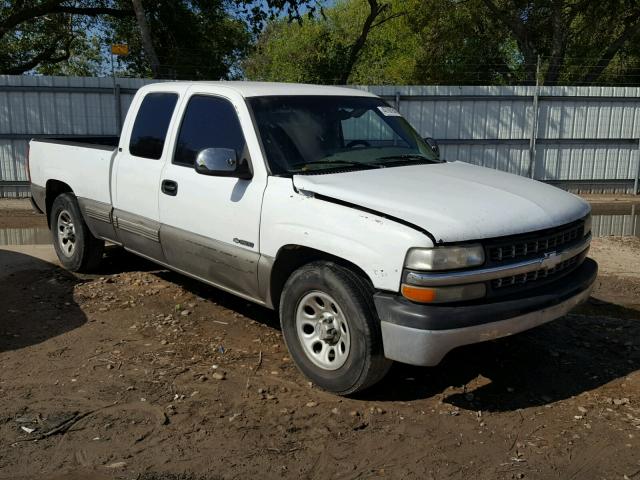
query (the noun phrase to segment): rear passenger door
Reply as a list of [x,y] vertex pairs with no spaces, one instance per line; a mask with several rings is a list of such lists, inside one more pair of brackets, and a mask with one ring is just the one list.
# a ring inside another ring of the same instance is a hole
[[[168,263],[175,268],[220,287],[251,298],[259,297],[257,272],[259,256],[259,233],[262,198],[266,185],[266,172],[247,108],[242,97],[231,94],[227,97],[196,93],[185,100],[184,113],[176,130],[175,148],[162,176],[162,182],[170,181],[176,185],[176,192],[160,192],[161,241]],[[197,154],[205,148],[225,148],[235,150],[238,159],[247,159],[252,162],[253,176],[250,180],[229,177],[203,175],[196,172],[194,165]]]
[[179,91],[152,91],[146,93],[139,101],[137,113],[134,119],[127,119],[127,125],[122,129],[125,133],[121,139],[115,165],[116,171],[112,202],[114,206],[113,220],[119,240],[127,248],[150,258],[164,262],[165,258],[159,242],[160,219],[158,205],[158,198],[161,185],[161,173],[167,157],[171,155],[166,139],[177,108],[179,97]]

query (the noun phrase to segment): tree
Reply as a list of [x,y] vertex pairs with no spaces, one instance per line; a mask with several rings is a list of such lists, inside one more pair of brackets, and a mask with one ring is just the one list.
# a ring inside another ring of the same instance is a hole
[[218,78],[229,75],[239,55],[243,54],[250,39],[248,23],[257,31],[265,19],[281,14],[297,20],[302,17],[301,10],[312,12],[316,9],[316,0],[179,0],[173,1],[129,0],[0,0],[0,73],[19,74],[34,71],[71,71],[63,66],[53,67],[58,64],[93,65],[84,61],[84,48],[95,43],[95,37],[104,44],[116,41],[132,41],[132,56],[124,61],[125,66],[134,68],[130,73],[179,78],[187,78],[192,74],[197,78]]
[[[455,25],[454,32],[467,31],[461,37],[484,46],[479,52],[471,50],[469,54],[479,54],[477,64],[480,78],[487,79],[480,71],[483,65],[487,65],[483,52],[492,51],[493,61],[509,75],[528,83],[535,83],[538,58],[542,58],[542,83],[549,85],[574,83],[615,82],[610,67],[616,64],[618,80],[628,72],[621,59],[630,55],[637,60],[637,42],[640,38],[640,3],[636,0],[610,0],[603,2],[588,0],[465,0],[424,0],[422,12],[438,11],[443,19],[467,18],[464,23]],[[448,21],[440,23],[426,21],[416,29],[424,35],[449,37],[451,29]],[[626,61],[626,66],[630,69],[636,60]]]
[[[640,84],[640,3],[635,0],[612,0],[608,2],[591,2],[586,11],[578,14],[570,32],[576,32],[569,36],[567,54],[565,61],[567,67],[564,73],[564,81],[588,84],[596,82],[631,83]],[[577,63],[585,63],[585,58],[576,58],[581,55],[589,59],[588,68],[576,68]]]
[[78,0],[73,2],[60,0],[0,0],[0,72],[7,74],[20,74],[34,69],[39,66],[56,64],[68,60],[74,48],[79,46],[78,40],[86,39],[86,32],[97,18],[103,16],[122,18],[133,14],[132,10],[118,8],[106,1],[96,0]]
[[[131,54],[121,60],[127,74],[171,78],[232,78],[241,74],[240,62],[248,51],[252,38],[258,38],[254,49],[242,66],[250,78],[331,83],[377,83],[496,84],[533,83],[538,79],[547,84],[640,84],[640,0],[629,0],[403,0],[255,0],[0,0],[0,73],[51,72],[100,72],[106,60],[96,61],[96,44],[129,42]],[[539,58],[542,75],[535,79]]]
[[[234,67],[247,50],[251,39],[247,24],[241,20],[230,16],[223,0],[154,0],[156,1],[142,1],[149,38],[145,42],[139,19],[133,18],[109,22],[108,28],[109,34],[108,41],[116,43],[123,42],[129,45],[130,54],[119,59],[130,75],[178,79],[215,79],[228,78],[234,75]],[[155,60],[149,53],[151,47],[157,53]]]
[[261,35],[253,51],[243,64],[244,72],[249,79],[275,81],[291,81],[335,84],[358,83],[374,83],[400,81],[405,75],[411,75],[415,64],[416,38],[407,25],[405,15],[411,1],[390,0],[384,3],[365,0],[343,1],[317,15],[295,22],[279,19],[269,22]]
[[478,0],[421,0],[420,5],[410,19],[411,30],[418,36],[421,47],[417,54],[419,67],[409,82],[421,84],[494,84],[520,83],[524,78],[522,55],[506,28],[494,19]]
[[159,76],[160,64],[153,42],[146,18],[146,14],[141,0],[132,0],[132,3],[136,18],[139,30],[141,42],[148,60],[154,77]]
[[389,21],[402,15],[404,13],[389,13],[392,6],[388,3],[382,3],[377,0],[368,0],[368,12],[357,37],[348,49],[348,53],[344,65],[340,70],[338,79],[338,83],[343,84],[347,83],[356,62],[360,56],[365,46],[368,37],[373,29]]
[[[252,78],[304,80],[326,83],[356,83],[360,77],[371,83],[441,84],[532,84],[539,80],[546,84],[640,84],[640,2],[636,0],[609,0],[605,2],[590,0],[425,0],[387,1],[396,12],[406,12],[401,17],[391,19],[392,29],[382,25],[368,30],[367,13],[374,11],[365,0],[343,0],[325,10],[326,20],[320,15],[302,21],[302,26],[291,25],[283,20],[272,21],[258,40],[256,48],[245,63],[246,74]],[[383,61],[406,66],[399,80],[389,69],[375,68],[378,51],[384,51]],[[352,63],[348,61],[351,45],[360,48]],[[372,66],[376,72],[386,71],[379,75],[357,75],[361,71],[372,71]],[[540,79],[535,78],[540,58]]]
[[38,74],[47,75],[70,76],[97,76],[106,74],[101,41],[97,36],[87,37],[78,36],[72,43],[69,49],[69,57],[65,61],[53,63],[44,63],[34,69]]
[[[324,11],[324,17],[317,15],[311,19],[303,19],[301,25],[281,20],[270,22],[258,41],[254,50],[243,64],[247,77],[251,79],[325,83],[380,84],[506,83],[522,81],[523,75],[521,58],[506,29],[491,21],[491,16],[460,5],[459,0],[435,0],[427,5],[424,0],[389,0],[382,21],[367,21],[372,10],[367,0],[342,0]],[[353,45],[359,50],[354,63],[351,54]]]

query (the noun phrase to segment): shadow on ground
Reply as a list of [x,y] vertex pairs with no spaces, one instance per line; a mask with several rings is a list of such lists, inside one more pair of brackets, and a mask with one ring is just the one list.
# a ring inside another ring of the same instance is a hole
[[19,349],[40,343],[79,327],[88,320],[73,298],[73,288],[80,280],[59,267],[34,257],[20,253],[0,249],[0,291],[2,295],[2,305],[0,313],[0,352]]
[[195,295],[218,304],[223,307],[241,314],[246,317],[274,328],[279,328],[279,321],[276,313],[270,310],[202,282],[172,271],[116,246],[106,247],[104,258],[98,270],[93,274],[85,277],[93,278],[108,275],[138,271],[149,272],[166,281],[176,284]]
[[[438,367],[426,368],[395,364],[386,379],[378,385],[355,398],[368,401],[408,401],[432,397],[454,386],[457,392],[445,397],[443,401],[463,409],[500,412],[547,404],[574,396],[625,376],[640,369],[640,312],[623,306],[591,299],[589,303],[575,313],[533,330],[508,338],[459,348],[449,353]],[[176,284],[194,294],[270,327],[280,329],[277,313],[172,271],[159,270],[153,273],[165,280]],[[142,269],[148,271],[157,270],[157,266],[125,252],[114,251],[111,265],[105,267],[104,273]]]
[[[362,399],[382,401],[408,401],[440,394],[449,387],[457,387],[455,393],[445,397],[443,401],[463,409],[501,412],[548,404],[580,394],[627,375],[640,369],[640,312],[604,302],[597,301],[582,310],[536,329],[508,338],[459,348],[451,352],[438,367],[420,368],[396,363],[387,378],[378,386],[363,395]],[[620,316],[612,318],[611,311]],[[471,382],[469,389],[464,387]]]
[[261,323],[275,329],[280,329],[279,320],[276,312],[248,301],[237,296],[182,275],[171,271],[161,271],[156,273],[161,278],[165,280],[176,284],[193,294],[209,301],[214,302],[222,307],[238,313],[250,319]]
[[146,272],[163,270],[163,267],[135,254],[127,251],[123,248],[115,245],[109,245],[105,247],[104,256],[97,270],[89,276],[92,277],[139,271]]

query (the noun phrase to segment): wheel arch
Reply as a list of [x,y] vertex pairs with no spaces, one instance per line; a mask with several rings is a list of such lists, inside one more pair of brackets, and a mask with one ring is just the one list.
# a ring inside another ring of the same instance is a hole
[[367,281],[373,290],[373,282],[367,273],[360,267],[356,264],[346,259],[324,251],[305,246],[294,244],[289,244],[281,247],[278,251],[271,268],[267,301],[270,302],[274,309],[278,310],[281,295],[286,282],[293,272],[304,265],[317,261],[324,261],[333,262],[353,271]]
[[72,189],[69,185],[64,182],[55,179],[51,179],[46,182],[45,204],[46,208],[45,215],[46,213],[47,222],[50,227],[51,223],[51,212],[53,204],[56,198],[60,195],[66,193],[73,193]]

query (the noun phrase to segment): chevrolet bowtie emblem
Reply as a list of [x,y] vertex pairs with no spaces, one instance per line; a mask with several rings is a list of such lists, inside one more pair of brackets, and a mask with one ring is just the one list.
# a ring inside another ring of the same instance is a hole
[[551,252],[546,252],[541,260],[541,267],[546,270],[553,268],[562,262],[562,257],[555,251]]

